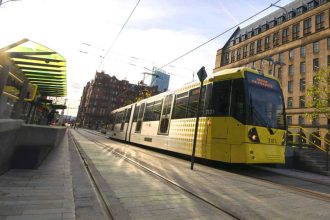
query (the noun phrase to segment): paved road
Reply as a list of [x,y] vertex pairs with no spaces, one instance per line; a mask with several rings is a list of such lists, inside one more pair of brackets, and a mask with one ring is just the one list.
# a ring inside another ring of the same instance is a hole
[[[186,161],[128,145],[116,142],[80,130],[84,135],[88,135],[107,145],[125,152],[125,154],[135,157],[147,164],[161,174],[186,187],[191,189],[198,194],[231,212],[236,214],[241,219],[330,219],[330,202],[302,193],[297,192],[281,186],[275,185],[244,176],[196,164],[194,172],[190,170],[190,163]],[[155,202],[148,196],[154,196],[159,193],[164,202],[156,205],[157,208],[168,208],[161,216],[165,219],[185,212],[178,209],[174,209],[166,206],[173,198],[169,196],[164,197],[164,193],[169,193],[169,189],[163,190],[164,188],[159,189],[161,183],[156,183],[140,171],[130,165],[128,165],[119,158],[115,159],[111,153],[93,144],[87,140],[81,137],[78,133],[74,133],[75,137],[80,138],[82,148],[94,164],[96,168],[112,190],[113,196],[117,198],[123,209],[130,213],[130,217],[155,217],[155,215],[150,215],[150,210]],[[322,192],[327,195],[330,195],[329,187],[324,189],[324,185],[319,185],[312,183],[314,187],[320,187]],[[200,213],[204,213],[203,208],[194,216],[187,216],[187,218],[195,217],[198,218]],[[138,208],[139,204],[148,212],[145,213]],[[131,206],[135,207],[137,212],[131,212]],[[196,213],[196,205],[194,204],[191,209]],[[143,203],[145,198],[149,203]],[[218,219],[222,219],[220,216],[214,217]],[[145,186],[148,182],[152,185]],[[137,215],[142,212],[142,216]],[[184,199],[182,202],[189,201]]]

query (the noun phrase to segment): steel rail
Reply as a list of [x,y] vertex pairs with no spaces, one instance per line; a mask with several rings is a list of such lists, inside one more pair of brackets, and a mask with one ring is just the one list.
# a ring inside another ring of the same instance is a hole
[[[314,198],[321,199],[321,200],[329,202],[330,200],[330,195],[328,195],[321,193],[316,192],[309,190],[303,189],[298,187],[290,186],[284,184],[273,182],[273,181],[260,178],[256,177],[253,176],[245,173],[244,175],[250,178],[254,179],[259,180],[266,183],[271,184],[285,188],[294,191],[301,193],[305,195],[307,194]],[[321,185],[328,186],[328,185],[320,183],[319,182],[306,179],[298,178],[277,173],[275,174],[282,176],[283,176],[294,179],[297,179],[308,182]],[[100,145],[106,146],[108,148],[112,148],[112,152],[116,152],[116,154],[120,150],[115,150],[115,149],[107,145],[99,142],[98,141],[94,141],[95,139],[90,138],[86,138],[88,139],[96,143],[96,142]],[[85,130],[83,131],[102,137],[102,135]],[[170,180],[168,180],[164,177],[166,181],[170,181],[175,185],[176,183]],[[155,172],[155,176],[156,175],[162,176],[161,175]],[[179,188],[185,188],[177,184]],[[267,172],[273,173],[270,171],[263,170]],[[216,206],[216,205],[212,203],[212,206]],[[136,163],[139,163],[137,162],[133,160],[135,164]],[[138,164],[142,167],[144,165]],[[254,167],[256,169],[260,169],[255,167]],[[205,199],[201,197],[202,200]],[[130,160],[132,159],[127,158]],[[186,191],[185,189],[182,190]],[[122,156],[125,157],[127,156]]]
[[106,198],[102,192],[102,191],[98,185],[89,167],[88,163],[83,155],[79,149],[79,144],[70,132],[68,132],[69,136],[69,141],[72,140],[72,142],[79,155],[84,165],[85,169],[86,172],[91,182],[93,188],[95,192],[97,198],[103,210],[103,212],[108,219],[114,220],[115,218],[112,214],[111,209],[108,204]]
[[[181,190],[190,195],[196,198],[226,214],[235,219],[239,220],[242,218],[240,217],[239,217],[235,214],[225,209],[220,207],[212,202],[207,200],[207,199],[200,196],[191,191],[191,190],[187,189],[179,184],[163,176],[157,172],[128,157],[125,155],[120,151],[114,148],[100,142],[94,139],[82,134],[82,133],[78,131],[78,133],[86,138],[91,141],[100,146],[107,148],[107,152],[108,151],[116,155],[121,157],[125,160],[146,171],[150,174],[159,178]],[[88,132],[92,134],[94,133],[90,132]],[[93,134],[96,135],[98,134]]]

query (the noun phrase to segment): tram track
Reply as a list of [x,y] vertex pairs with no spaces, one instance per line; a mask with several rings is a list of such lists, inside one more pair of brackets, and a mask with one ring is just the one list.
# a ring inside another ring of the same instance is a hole
[[[162,175],[156,171],[144,165],[139,161],[134,159],[123,152],[119,150],[102,143],[96,140],[85,135],[78,131],[78,133],[90,141],[103,148],[115,155],[122,158],[126,161],[130,163],[149,174],[159,179],[173,187],[180,190],[194,198],[199,200],[208,205],[226,214],[234,219],[242,219],[241,217],[234,213],[222,207],[197,194],[183,186],[168,178]],[[96,135],[98,135],[91,132],[88,132]]]
[[78,146],[80,145],[69,131],[69,142],[70,140],[73,144],[78,154],[81,159],[83,164],[84,164],[85,170],[89,178],[93,188],[96,196],[103,211],[105,217],[110,220],[114,220],[115,218],[112,213],[111,209],[104,194],[98,184],[90,168],[89,169],[89,165]]
[[[313,198],[315,198],[328,202],[330,202],[330,195],[323,193],[316,192],[311,190],[304,189],[300,187],[292,186],[285,184],[277,182],[274,182],[277,180],[269,180],[262,177],[256,175],[256,170],[260,170],[260,168],[258,168],[251,166],[247,166],[252,169],[252,173],[251,170],[249,172],[238,170],[234,171],[229,169],[224,171],[232,172],[236,174],[243,175],[252,179],[260,181],[264,183],[270,184],[278,187],[282,187],[306,196],[307,195]],[[322,183],[318,181],[289,176],[264,170],[262,171],[266,174],[262,176],[269,176],[269,174],[281,176],[279,177],[285,177],[290,179],[297,180],[314,184],[321,185],[325,186],[330,188],[330,186],[327,184]],[[85,130],[87,132],[101,137],[105,137],[105,136],[92,132]],[[109,146],[102,143],[100,143],[104,146],[109,147]],[[219,169],[215,167],[215,168],[219,170]]]

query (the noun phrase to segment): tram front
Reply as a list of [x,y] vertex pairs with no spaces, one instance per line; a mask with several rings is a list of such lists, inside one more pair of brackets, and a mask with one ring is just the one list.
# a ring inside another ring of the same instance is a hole
[[248,141],[247,144],[247,158],[246,156],[247,163],[285,163],[285,135],[286,131],[285,116],[285,110],[282,91],[278,81],[276,79],[260,74],[256,74],[245,70],[246,108],[246,120]]

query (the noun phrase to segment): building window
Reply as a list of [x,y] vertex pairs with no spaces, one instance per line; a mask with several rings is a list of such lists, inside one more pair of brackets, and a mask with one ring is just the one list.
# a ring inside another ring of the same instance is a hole
[[254,55],[254,48],[255,42],[251,42],[253,43],[250,43],[250,56]]
[[311,18],[309,18],[305,20],[304,21],[303,25],[304,29],[303,31],[304,35],[307,35],[311,33],[311,23],[312,25],[311,20]]
[[305,124],[304,117],[301,115],[299,115],[299,125],[304,125]]
[[247,37],[250,38],[254,36],[254,32],[253,31],[249,31]]
[[314,59],[313,60],[313,71],[315,72],[319,70],[319,60],[320,59],[316,58]]
[[292,108],[293,106],[293,97],[288,97],[287,102],[287,108]]
[[296,13],[295,11],[292,11],[288,12],[287,16],[287,20],[289,20],[295,17]]
[[241,58],[241,48],[238,48],[237,51],[237,60],[240,60]]
[[306,53],[306,49],[305,46],[301,46],[300,49],[300,55],[301,57],[305,57]]
[[327,48],[330,49],[330,37],[328,37],[327,40]]
[[225,55],[225,59],[224,63],[225,65],[229,63],[229,52],[226,52]]
[[304,108],[305,106],[305,96],[300,96],[299,99],[299,106],[300,108]]
[[241,41],[243,41],[247,39],[247,34],[242,34],[241,37]]
[[280,24],[284,22],[285,20],[285,16],[283,15],[277,18],[277,24]]
[[284,29],[282,31],[282,44],[284,44],[288,42],[288,28]]
[[292,26],[292,40],[295,40],[299,38],[299,34],[300,28],[299,23]]
[[294,72],[294,70],[293,65],[289,65],[288,68],[288,74],[289,76],[293,76]]
[[269,35],[265,37],[265,50],[271,49],[270,48],[270,36]]
[[292,125],[292,116],[287,116],[287,123],[288,125]]
[[261,26],[261,32],[263,32],[267,30],[268,28],[268,24],[265,24]]
[[280,67],[278,70],[278,79],[281,80],[282,78],[283,69]]
[[300,74],[305,74],[306,72],[306,67],[305,62],[301,62],[300,65]]
[[263,52],[262,51],[262,39],[258,39],[260,40],[257,40],[257,53]]
[[234,63],[235,61],[235,50],[231,51],[231,63]]
[[324,14],[323,12],[317,15],[316,16],[315,25],[316,31],[320,31],[320,30],[324,29]]
[[269,28],[271,28],[275,26],[276,26],[277,22],[276,20],[273,20],[268,23],[269,24]]
[[289,81],[288,82],[288,92],[291,93],[293,92],[293,81],[291,80]]
[[297,15],[300,15],[305,12],[307,8],[304,6],[299,6],[301,7],[297,8]]
[[273,34],[273,47],[275,47],[279,46],[279,35],[278,34],[280,33],[277,32]]
[[318,126],[319,124],[319,118],[318,117],[314,117],[313,119],[312,117],[312,125],[314,126]]
[[248,53],[248,45],[245,45],[243,48],[243,58],[246,58]]
[[313,42],[313,51],[314,53],[318,53],[319,51],[319,41],[315,41],[317,42]]
[[290,60],[294,59],[294,49],[291,49],[289,52],[289,58]]
[[281,62],[283,62],[283,53],[279,53],[278,61],[279,60]]
[[304,92],[305,90],[305,78],[301,78],[303,79],[300,79],[300,91]]
[[254,30],[254,35],[260,34],[261,32],[261,28],[259,27],[255,29]]
[[312,10],[316,5],[317,7],[317,4],[315,0],[313,0],[307,3],[307,10]]

